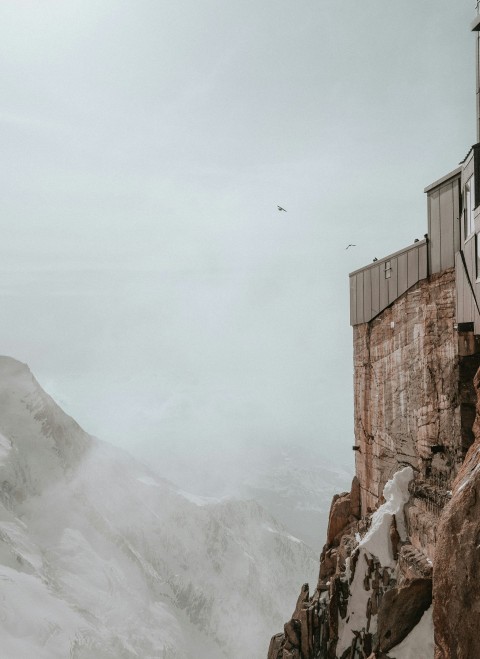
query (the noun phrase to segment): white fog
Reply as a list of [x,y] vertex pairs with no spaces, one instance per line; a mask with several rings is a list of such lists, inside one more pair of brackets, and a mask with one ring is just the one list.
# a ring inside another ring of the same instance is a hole
[[[4,0],[0,5],[0,129],[2,138],[1,353],[27,365],[42,387],[94,440],[82,463],[60,460],[60,472],[46,433],[22,401],[25,372],[20,365],[18,410],[10,410],[11,363],[7,358],[0,363],[2,478],[19,496],[2,500],[0,571],[13,612],[2,631],[9,639],[7,659],[72,656],[84,659],[115,657],[241,658],[242,629],[251,629],[247,657],[265,658],[270,637],[291,614],[302,582],[315,583],[331,497],[349,488],[353,472],[352,342],[349,321],[349,272],[418,238],[426,221],[423,188],[463,157],[456,145],[473,143],[473,61],[465,31],[472,14],[472,2],[383,2],[191,0]],[[187,587],[205,604],[200,623],[188,601]],[[38,460],[21,445],[39,442]],[[62,442],[73,443],[77,435],[67,427]],[[51,613],[46,627],[39,612],[45,605]],[[212,567],[212,553],[219,551],[221,568]],[[22,570],[11,560],[21,555]],[[212,541],[215,524],[222,532]]]

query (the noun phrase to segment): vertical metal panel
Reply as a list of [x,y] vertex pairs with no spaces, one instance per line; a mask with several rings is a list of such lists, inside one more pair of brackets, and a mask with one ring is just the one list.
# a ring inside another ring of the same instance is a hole
[[[480,322],[476,322],[474,326],[474,334],[479,335],[480,333]],[[478,319],[478,316],[477,317]]]
[[407,272],[408,280],[408,286],[409,288],[416,283],[419,279],[419,249],[414,249],[409,251],[407,255],[408,267],[408,274]]
[[[369,322],[420,280],[427,277],[427,260],[428,250],[426,241],[422,241],[377,262],[350,274],[350,313],[352,325]],[[385,278],[386,266],[390,276]]]
[[458,323],[467,322],[463,320],[464,314],[463,286],[464,277],[463,276],[463,269],[460,252],[455,255],[455,274],[456,296],[456,319]]
[[441,271],[454,266],[454,214],[453,191],[453,184],[450,182],[440,188],[440,231],[441,235],[440,246],[440,261]]
[[429,241],[430,263],[430,269],[431,273],[436,273],[441,271],[441,243],[440,220],[440,191],[437,189],[429,193]]
[[476,334],[478,330],[476,329],[480,327],[480,317],[477,309],[475,305],[473,313],[474,325],[474,331]]
[[391,276],[388,280],[388,300],[390,304],[396,300],[398,296],[398,286],[397,275],[398,273],[397,258],[392,258],[390,262],[391,262]]
[[[398,276],[398,296],[402,295],[406,291],[408,287],[408,256],[410,252],[399,255],[397,262]],[[419,250],[411,250],[410,251],[416,252]]]
[[462,322],[470,322],[474,321],[475,313],[475,304],[470,284],[471,283],[475,291],[475,280],[476,276],[475,269],[475,240],[473,237],[464,244],[464,254],[468,273],[469,275],[470,283],[464,272],[464,292],[463,297],[464,301],[465,315],[468,315],[468,320]]
[[476,301],[475,300],[473,296],[474,295],[470,295],[472,308],[472,313],[475,319],[474,322],[480,322],[480,320],[476,320],[478,319],[478,312],[477,305],[480,301],[480,284],[476,283],[474,279],[473,282],[474,280],[473,286],[475,291]]
[[453,201],[454,223],[454,243],[453,248],[455,254],[460,249],[461,239],[461,205],[460,182],[460,178],[458,178],[453,181],[452,185]]
[[380,274],[379,278],[380,286],[380,310],[384,309],[388,306],[389,302],[388,289],[388,281],[385,277],[385,273],[384,264],[382,263],[380,267]]
[[464,249],[467,266],[470,277],[471,283],[475,282],[476,277],[475,266],[476,266],[475,259],[475,237],[472,237],[465,245]]
[[425,243],[419,247],[417,251],[418,255],[418,277],[417,281],[426,278],[428,275],[428,247]]
[[368,322],[373,318],[372,307],[372,300],[371,277],[371,269],[364,270],[364,322]]
[[356,302],[356,275],[351,275],[349,283],[350,283],[350,321],[351,325],[357,325]]
[[357,297],[356,301],[357,319],[357,323],[364,323],[364,299],[363,301],[364,288],[363,284],[364,280],[364,272],[362,271],[357,274],[356,279],[356,291]]
[[472,293],[472,285],[475,291],[475,280],[476,276],[475,269],[475,239],[473,238],[466,244],[466,257],[467,267],[470,278],[470,282],[466,281],[465,287],[466,295],[468,296],[470,317],[474,319],[476,306],[474,301],[474,297]]
[[378,265],[371,269],[371,301],[372,317],[376,316],[380,312],[381,308],[380,299],[380,281],[381,267]]

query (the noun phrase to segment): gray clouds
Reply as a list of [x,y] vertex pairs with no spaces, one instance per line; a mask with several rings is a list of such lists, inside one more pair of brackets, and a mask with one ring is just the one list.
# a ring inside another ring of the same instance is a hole
[[[453,168],[474,139],[474,43],[469,31],[473,2],[409,2],[385,6],[385,2],[221,2],[217,1],[15,2],[7,0],[0,5],[0,74],[3,90],[0,112],[3,230],[0,289],[2,297],[2,351],[27,362],[40,381],[88,430],[157,461],[166,447],[191,455],[203,452],[241,454],[246,446],[283,443],[325,447],[347,456],[352,434],[351,335],[348,323],[348,272],[407,244],[427,231],[423,186]],[[278,214],[277,203],[287,207],[289,214]],[[349,242],[357,243],[355,250],[343,250]]]

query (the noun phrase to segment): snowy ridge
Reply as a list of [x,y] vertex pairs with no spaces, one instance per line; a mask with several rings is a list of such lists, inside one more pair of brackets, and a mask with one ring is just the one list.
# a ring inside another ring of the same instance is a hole
[[[371,526],[362,539],[357,535],[357,547],[358,555],[354,577],[349,589],[348,605],[345,619],[339,618],[339,638],[337,646],[337,656],[342,656],[351,646],[356,633],[362,630],[367,630],[374,635],[377,630],[377,615],[373,614],[368,621],[367,613],[369,600],[372,596],[371,586],[367,590],[369,559],[375,558],[382,568],[387,568],[392,576],[396,565],[389,534],[394,515],[401,541],[407,539],[403,509],[409,498],[408,486],[414,475],[411,467],[406,467],[396,473],[384,488],[385,503],[372,515]],[[434,651],[432,613],[430,608],[406,638],[398,645],[390,650],[388,655],[394,659],[433,659]],[[350,578],[349,565],[345,577]]]
[[5,658],[76,659],[217,659],[243,656],[260,657],[266,653],[266,641],[288,613],[299,582],[313,578],[316,572],[316,558],[311,550],[292,536],[254,501],[212,501],[200,506],[127,454],[89,436],[44,393],[25,365],[8,358],[0,358],[0,580],[3,589],[0,604],[0,633]]

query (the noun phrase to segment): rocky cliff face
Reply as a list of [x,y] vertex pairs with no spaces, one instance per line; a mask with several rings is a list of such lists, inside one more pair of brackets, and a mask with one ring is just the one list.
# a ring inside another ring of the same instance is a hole
[[440,518],[434,568],[435,568],[434,591],[435,659],[468,659],[480,656],[480,637],[478,631],[478,622],[480,618],[480,587],[478,571],[480,556],[480,370],[475,377],[475,387],[477,391],[477,416],[474,427],[475,441],[469,451],[453,486],[451,501]]
[[[332,503],[328,539],[321,556],[319,580],[313,595],[309,596],[308,584],[303,586],[292,618],[284,627],[284,632],[273,637],[270,644],[268,659],[333,659],[388,658],[406,659],[410,656],[425,659],[433,656],[433,634],[431,630],[432,566],[428,559],[411,545],[406,529],[405,506],[411,496],[414,473],[410,466],[396,473],[384,490],[384,502],[375,513],[362,518],[358,507],[359,489],[358,479],[354,478],[351,491],[335,497]],[[426,629],[417,640],[413,636],[420,622]],[[407,654],[413,646],[418,655]]]
[[319,579],[312,596],[304,584],[291,620],[271,641],[267,659],[434,659],[465,659],[480,656],[476,625],[480,608],[480,596],[476,568],[480,555],[480,420],[474,424],[476,396],[480,387],[480,376],[474,377],[480,366],[479,346],[469,328],[455,327],[455,274],[449,270],[417,284],[372,322],[354,327],[356,472],[350,492],[335,496],[331,507],[327,540],[321,555]]

